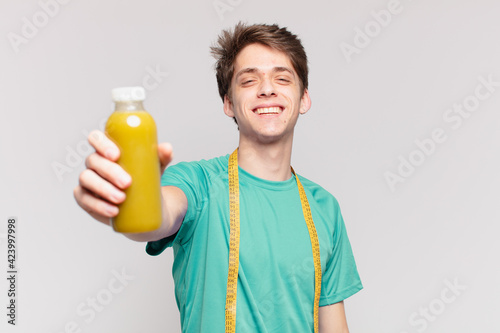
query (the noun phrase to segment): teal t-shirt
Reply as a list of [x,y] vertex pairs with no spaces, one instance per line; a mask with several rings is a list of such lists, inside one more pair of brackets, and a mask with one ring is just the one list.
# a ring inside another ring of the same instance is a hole
[[[240,198],[240,262],[238,278],[236,332],[276,333],[313,332],[314,270],[311,242],[303,213],[295,176],[285,181],[269,181],[258,178],[239,168]],[[227,282],[229,250],[229,193],[227,172],[229,155],[213,159],[194,162],[182,162],[167,169],[162,178],[162,185],[176,186],[184,192],[188,201],[188,209],[179,231],[172,236],[147,244],[146,250],[149,255],[158,255],[168,247],[173,247],[174,255],[173,272],[176,300],[180,313],[182,330],[186,333],[202,333],[225,332],[225,302]],[[344,300],[362,289],[361,283],[337,200],[319,185],[299,176],[306,193],[319,239],[322,270],[322,282],[320,307]]]

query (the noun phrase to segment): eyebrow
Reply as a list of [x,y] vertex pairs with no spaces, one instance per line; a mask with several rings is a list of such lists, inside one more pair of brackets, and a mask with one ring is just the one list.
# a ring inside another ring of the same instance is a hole
[[[250,68],[245,68],[241,70],[236,74],[235,79],[237,80],[241,75],[249,73],[257,73],[258,71],[258,69],[254,67]],[[294,72],[290,69],[286,67],[278,66],[279,67],[274,67],[272,71],[275,73],[286,72],[290,73],[291,75],[295,77]]]

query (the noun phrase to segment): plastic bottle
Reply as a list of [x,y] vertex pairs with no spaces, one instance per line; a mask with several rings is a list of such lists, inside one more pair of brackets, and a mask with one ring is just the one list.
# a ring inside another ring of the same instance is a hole
[[113,219],[112,224],[114,230],[123,233],[138,233],[152,231],[158,229],[161,225],[160,163],[158,158],[156,126],[154,120],[150,114],[144,110],[142,102],[145,98],[145,90],[141,87],[126,87],[112,89],[112,96],[115,103],[115,110],[108,119],[105,129],[105,134],[120,148],[120,156],[117,162],[132,178],[131,185],[125,190],[126,198],[124,202],[119,205],[119,214]]

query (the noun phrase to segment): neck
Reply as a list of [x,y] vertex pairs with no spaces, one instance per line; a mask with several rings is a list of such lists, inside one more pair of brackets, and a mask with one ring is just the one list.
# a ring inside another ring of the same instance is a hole
[[291,176],[291,166],[290,168],[291,159],[292,141],[284,145],[283,143],[271,143],[264,145],[260,144],[256,145],[251,142],[243,140],[240,137],[238,156],[238,165],[246,171],[255,176],[266,180],[277,181],[283,181],[288,180]]

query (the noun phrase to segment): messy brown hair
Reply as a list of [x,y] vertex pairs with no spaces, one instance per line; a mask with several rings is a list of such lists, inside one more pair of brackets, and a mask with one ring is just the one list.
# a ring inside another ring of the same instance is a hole
[[261,24],[247,25],[240,22],[231,30],[224,30],[219,36],[216,46],[211,47],[211,52],[216,60],[215,68],[219,94],[223,102],[226,94],[231,101],[230,89],[234,71],[234,62],[239,52],[246,46],[255,43],[259,43],[287,54],[300,80],[301,90],[301,96],[308,87],[308,73],[307,56],[299,38],[285,27],[281,28],[275,24],[271,25]]

